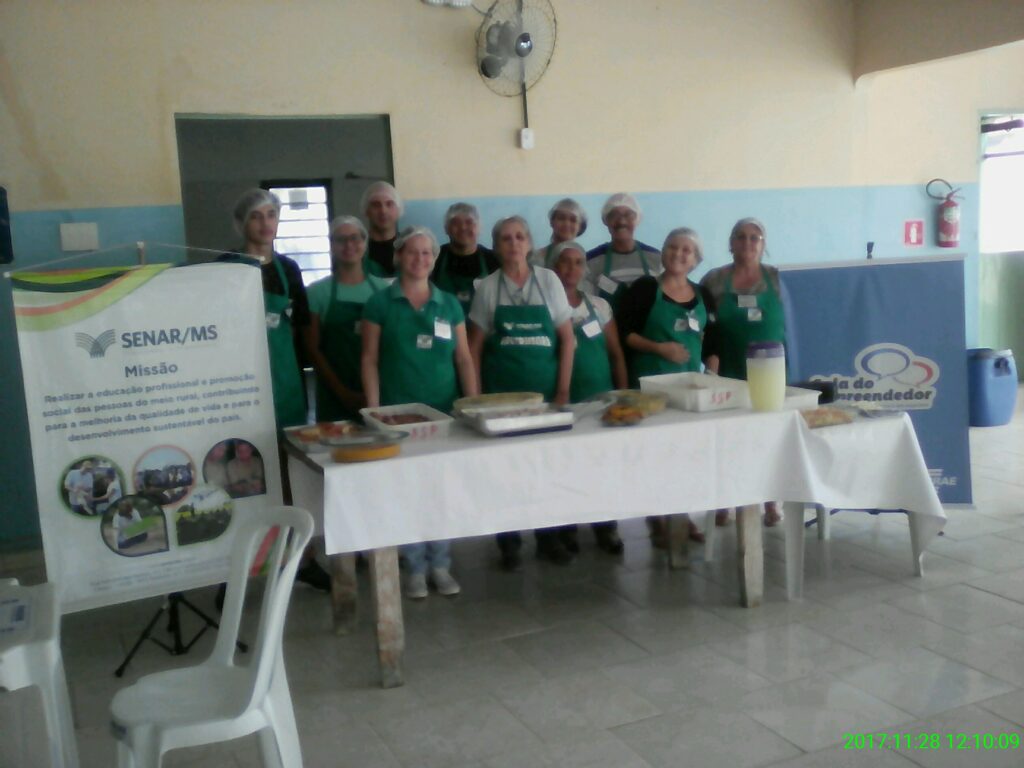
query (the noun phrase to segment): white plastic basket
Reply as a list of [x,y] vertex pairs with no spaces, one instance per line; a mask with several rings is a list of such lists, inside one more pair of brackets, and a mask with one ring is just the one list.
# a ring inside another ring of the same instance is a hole
[[[410,440],[420,440],[447,437],[453,421],[452,417],[422,403],[409,403],[407,404],[360,409],[360,413],[367,425],[376,429],[388,432],[408,432]],[[397,415],[412,414],[426,417],[428,421],[419,422],[408,424],[388,424],[375,417],[375,414],[384,415]]]
[[[639,378],[641,391],[661,393],[665,395],[672,407],[685,411],[704,412],[751,407],[748,386],[745,381],[696,372],[674,373]],[[783,409],[805,409],[818,407],[819,391],[787,386]]]
[[668,399],[669,405],[677,409],[688,411],[704,412],[746,407],[750,404],[747,383],[743,381],[694,372],[688,372],[640,377],[640,391],[664,394]]

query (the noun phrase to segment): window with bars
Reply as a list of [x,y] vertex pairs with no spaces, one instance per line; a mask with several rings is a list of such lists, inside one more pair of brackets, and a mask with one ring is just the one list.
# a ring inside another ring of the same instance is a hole
[[302,271],[303,281],[307,285],[331,273],[331,262],[329,236],[329,223],[331,219],[330,180],[309,181],[265,181],[262,186],[277,195],[282,204],[277,235],[274,244],[275,251],[296,261]]
[[983,119],[981,128],[983,152],[980,176],[979,246],[982,253],[999,253],[1024,251],[1024,227],[1021,220],[1021,213],[1024,209],[1024,115],[1018,114],[991,115]]

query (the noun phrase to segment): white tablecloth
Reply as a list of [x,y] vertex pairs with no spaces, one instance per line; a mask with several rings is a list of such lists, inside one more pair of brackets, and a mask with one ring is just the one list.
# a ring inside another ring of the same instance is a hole
[[511,438],[486,438],[457,423],[446,439],[403,443],[401,456],[384,461],[342,465],[332,463],[327,453],[288,459],[294,502],[318,514],[322,510],[327,553],[336,554],[434,539],[458,538],[521,529],[740,506],[770,500],[818,503],[834,508],[908,509],[919,551],[923,551],[945,523],[945,515],[928,474],[910,419],[902,414],[810,431],[797,412],[757,413],[741,410],[698,415],[669,410],[631,428],[607,428],[592,417],[583,419],[572,431]]

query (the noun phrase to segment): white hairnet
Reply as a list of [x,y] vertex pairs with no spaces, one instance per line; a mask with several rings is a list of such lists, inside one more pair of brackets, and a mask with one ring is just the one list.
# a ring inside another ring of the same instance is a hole
[[365,215],[368,206],[372,198],[380,194],[385,194],[393,200],[398,211],[398,216],[401,217],[404,213],[404,203],[396,188],[388,182],[384,181],[376,181],[369,185],[364,192],[360,204],[360,212]]
[[641,218],[641,211],[639,205],[634,196],[628,193],[617,193],[610,196],[603,205],[601,213],[601,218],[603,223],[607,223],[608,216],[613,209],[619,207],[623,207],[633,211],[636,215],[638,224]]
[[282,205],[280,199],[274,194],[267,190],[260,188],[251,188],[241,195],[236,203],[233,214],[235,227],[239,234],[243,233],[245,225],[253,210],[266,205],[272,205],[279,214]]
[[553,221],[554,214],[559,211],[567,212],[576,216],[579,223],[579,227],[577,232],[577,236],[583,235],[586,230],[588,222],[586,213],[580,204],[572,198],[564,198],[556,203],[550,210],[548,215],[549,223]]

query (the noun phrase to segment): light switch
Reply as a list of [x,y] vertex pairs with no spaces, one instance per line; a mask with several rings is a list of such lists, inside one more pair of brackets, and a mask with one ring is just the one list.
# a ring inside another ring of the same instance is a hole
[[98,227],[96,223],[60,223],[61,251],[93,251],[99,249],[98,232]]

